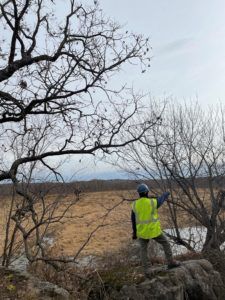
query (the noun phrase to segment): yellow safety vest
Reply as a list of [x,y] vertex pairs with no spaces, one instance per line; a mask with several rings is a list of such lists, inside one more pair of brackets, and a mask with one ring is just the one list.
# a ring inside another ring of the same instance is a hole
[[139,199],[138,199],[132,203],[132,210],[133,210],[135,214],[137,237],[145,239],[150,239],[159,236],[162,232],[160,222],[158,216],[157,203],[157,199],[153,198],[149,198],[143,197]]

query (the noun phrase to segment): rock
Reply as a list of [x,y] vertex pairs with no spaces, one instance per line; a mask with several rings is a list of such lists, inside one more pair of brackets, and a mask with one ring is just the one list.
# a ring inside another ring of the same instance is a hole
[[207,260],[201,259],[203,260],[196,260],[183,262],[181,266],[170,270],[166,270],[162,268],[153,273],[152,277],[138,284],[132,285],[125,285],[118,291],[110,292],[109,299],[134,300],[201,300],[221,300],[225,299],[225,289],[220,274],[214,270],[211,264]]
[[7,290],[9,293],[9,287],[13,287],[10,292],[10,297],[15,293],[15,299],[24,299],[26,295],[26,299],[49,300],[53,299],[62,300],[67,300],[71,299],[69,293],[64,289],[58,286],[51,283],[42,281],[27,272],[0,267],[1,284],[1,288],[0,299],[7,299],[7,294],[8,296]]
[[76,267],[81,268],[89,267],[90,268],[96,268],[98,263],[97,261],[97,257],[93,255],[89,255],[87,256],[82,257],[78,259],[77,259],[75,263],[76,263]]
[[70,299],[70,295],[69,294],[65,289],[58,287],[58,286],[48,282],[38,281],[39,280],[32,278],[28,287],[28,291],[29,295],[34,297],[36,300],[36,298],[40,300],[48,300],[52,299],[63,300],[68,300]]
[[18,271],[26,271],[27,268],[29,264],[29,260],[27,259],[26,255],[22,254],[24,255],[22,255],[17,258],[10,264],[10,268],[11,268]]

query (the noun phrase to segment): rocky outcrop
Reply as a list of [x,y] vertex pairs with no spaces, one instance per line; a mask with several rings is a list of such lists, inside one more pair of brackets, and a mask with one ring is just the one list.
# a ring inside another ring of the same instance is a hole
[[18,270],[16,271],[11,269],[7,269],[1,266],[0,271],[0,299],[19,299],[24,300],[28,299],[43,300],[49,300],[53,299],[62,300],[67,300],[71,299],[69,294],[66,290],[59,287],[58,286],[48,282],[41,281],[37,278],[26,272],[22,272]]
[[201,259],[203,260],[196,260],[183,262],[180,267],[174,269],[168,270],[161,268],[153,271],[149,278],[138,284],[132,285],[124,285],[120,290],[110,289],[109,294],[109,299],[119,300],[117,299],[124,300],[173,300],[224,300],[225,296],[224,286],[220,274],[214,270],[211,264],[207,260]]
[[71,299],[69,294],[65,289],[58,287],[58,286],[48,282],[38,281],[37,279],[35,280],[30,280],[29,286],[27,291],[30,297],[32,296],[34,299],[45,300],[57,299],[60,300],[67,300]]
[[[87,280],[84,287],[86,292],[90,291],[90,293],[85,293],[85,297],[79,299],[100,300],[106,299],[115,300],[225,300],[225,290],[223,282],[219,273],[213,269],[212,265],[206,260],[205,259],[182,262],[180,267],[168,271],[165,267],[151,268],[150,277],[146,279],[140,272],[140,268],[135,269],[131,266],[127,266],[128,273],[124,273],[117,268],[115,273],[111,274],[107,281],[102,277],[100,281],[98,280],[99,285],[95,286],[93,280],[90,280],[90,285]],[[12,299],[29,300],[27,299],[47,300],[56,299],[61,300],[78,299],[71,297],[67,291],[55,285],[48,282],[44,282],[39,280],[30,274],[18,271],[0,268],[0,299]],[[134,282],[128,281],[129,275],[133,270],[138,279]]]

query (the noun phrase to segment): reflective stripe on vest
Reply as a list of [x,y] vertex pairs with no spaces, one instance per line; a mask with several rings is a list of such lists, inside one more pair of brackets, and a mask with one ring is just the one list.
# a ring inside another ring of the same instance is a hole
[[157,201],[157,199],[144,197],[137,200],[132,204],[132,208],[135,214],[136,226],[136,230],[137,236],[138,238],[149,239],[154,238],[158,236],[163,233],[162,232],[160,222],[158,218]]
[[137,213],[136,206],[136,202],[137,200],[134,202],[132,208],[135,214],[136,222],[136,224],[145,224],[154,223],[158,221],[159,219],[154,217],[155,213],[156,213],[157,205],[158,204],[154,205],[154,200],[151,198],[149,198],[149,203],[152,209],[148,219],[146,220],[142,220],[142,222],[139,218],[139,214]]

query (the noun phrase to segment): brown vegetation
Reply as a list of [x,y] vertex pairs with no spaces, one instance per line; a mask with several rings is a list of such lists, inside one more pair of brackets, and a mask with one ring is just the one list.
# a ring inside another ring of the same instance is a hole
[[[87,240],[92,232],[97,228],[99,229],[95,232],[82,253],[85,255],[94,254],[101,254],[110,251],[116,251],[122,246],[128,243],[131,238],[130,212],[131,210],[129,201],[122,199],[135,199],[137,196],[134,190],[132,191],[118,191],[87,193],[82,195],[80,201],[72,206],[61,223],[51,225],[48,231],[47,236],[54,238],[54,244],[50,251],[56,255],[62,254],[71,256],[77,253],[77,252]],[[1,201],[0,220],[1,231],[0,240],[1,246],[3,245],[4,237],[5,222],[9,206],[9,202],[6,197],[5,199]],[[166,204],[160,210],[160,216],[164,227],[168,227],[168,209]],[[52,195],[48,199],[48,203],[54,200],[56,196]],[[73,194],[67,196],[64,200],[65,201],[73,197]]]

